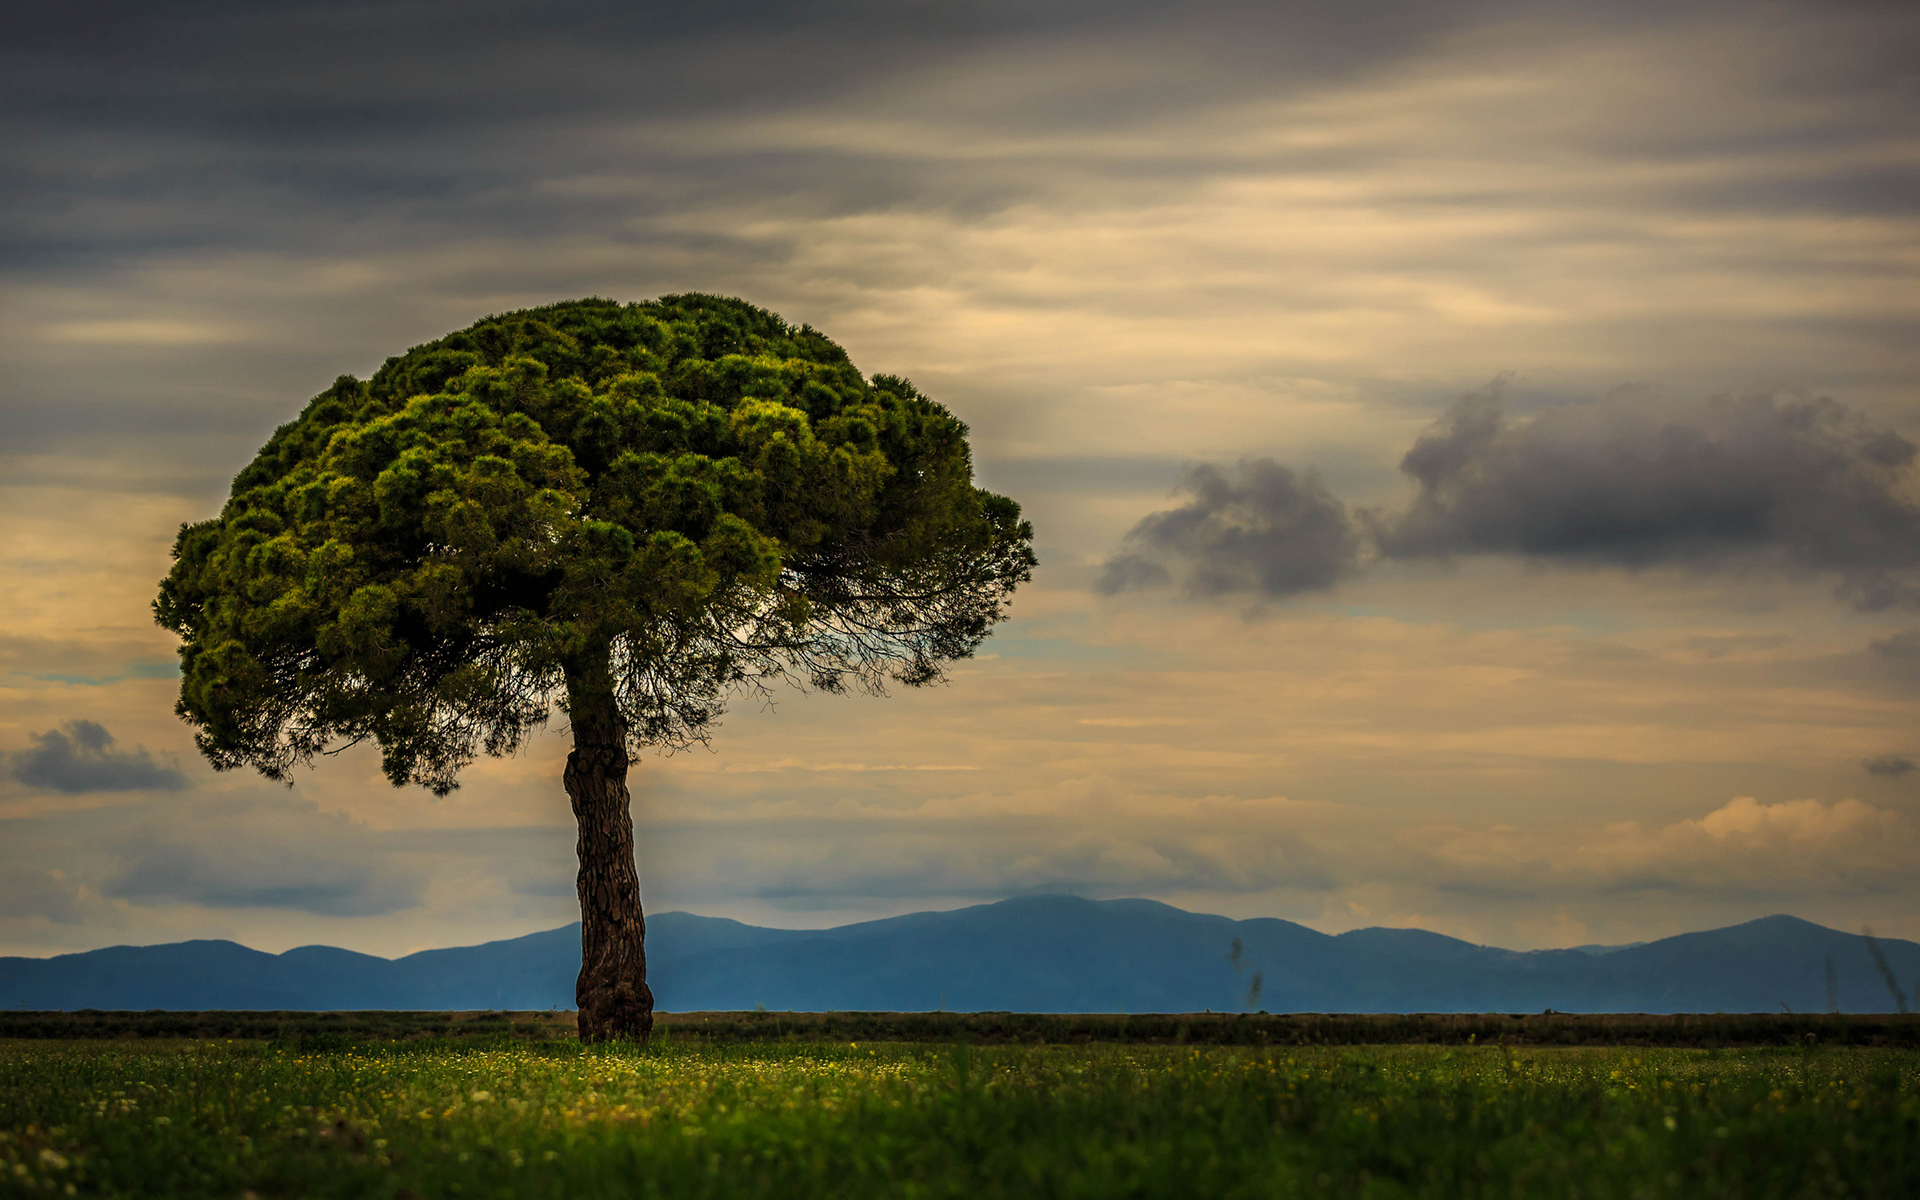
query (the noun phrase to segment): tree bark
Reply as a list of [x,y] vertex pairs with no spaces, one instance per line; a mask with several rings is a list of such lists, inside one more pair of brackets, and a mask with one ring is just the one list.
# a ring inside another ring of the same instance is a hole
[[646,1039],[653,1025],[654,999],[646,981],[645,928],[634,857],[625,727],[615,702],[606,657],[567,674],[568,712],[575,742],[562,777],[577,821],[579,870],[577,884],[582,920],[582,963],[575,990],[579,1033],[584,1042],[620,1038]]

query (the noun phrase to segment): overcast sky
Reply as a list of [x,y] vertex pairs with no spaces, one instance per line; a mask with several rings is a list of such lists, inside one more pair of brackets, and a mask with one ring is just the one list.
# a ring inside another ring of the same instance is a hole
[[879,699],[803,695],[736,705],[711,750],[644,760],[632,778],[647,906],[805,927],[1043,891],[1157,898],[1199,911],[1291,918],[1324,930],[1406,924],[1516,948],[1637,940],[1783,913],[1920,939],[1920,21],[1901,4],[888,2],[76,3],[17,12],[0,55],[6,217],[0,240],[0,954],[225,936],[271,951],[317,941],[384,954],[519,935],[574,920],[572,842],[559,723],[517,759],[481,762],[451,798],[387,787],[370,752],[329,759],[290,788],[206,767],[174,713],[173,647],[148,612],[177,525],[210,516],[263,439],[333,379],[492,313],[590,294],[633,300],[689,289],[738,295],[834,336],[864,371],[904,374],[971,424],[979,480],[1024,504],[1043,563],[1007,625],[942,688]]

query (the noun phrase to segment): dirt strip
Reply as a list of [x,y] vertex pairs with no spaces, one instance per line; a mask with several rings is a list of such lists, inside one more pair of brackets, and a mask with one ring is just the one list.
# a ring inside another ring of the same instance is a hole
[[[754,1012],[659,1013],[655,1038],[675,1041],[970,1042],[981,1044],[1049,1044],[1124,1043],[1267,1046],[1388,1044],[1615,1045],[1702,1047],[1813,1045],[1876,1045],[1920,1048],[1920,1016],[1908,1014],[1215,1014],[879,1013]],[[114,1012],[85,1010],[76,1012],[0,1011],[0,1039],[149,1038],[216,1038],[327,1043],[486,1037],[543,1040],[575,1037],[575,1015],[570,1012],[243,1012]]]

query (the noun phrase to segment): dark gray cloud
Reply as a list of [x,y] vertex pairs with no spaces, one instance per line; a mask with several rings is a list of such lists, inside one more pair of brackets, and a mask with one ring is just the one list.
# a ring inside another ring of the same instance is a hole
[[142,790],[173,790],[185,787],[185,779],[177,769],[159,762],[142,746],[129,751],[115,750],[115,739],[102,725],[80,718],[66,723],[63,728],[30,735],[32,748],[11,755],[11,775],[29,786],[70,794]]
[[1547,409],[1524,421],[1507,415],[1498,385],[1461,399],[1403,458],[1401,468],[1420,488],[1409,510],[1373,518],[1376,545],[1389,558],[1421,558],[1468,554],[1516,555],[1535,560],[1588,565],[1776,568],[1840,576],[1840,594],[1864,611],[1920,606],[1920,508],[1911,495],[1918,446],[1892,430],[1878,429],[1837,401],[1760,395],[1679,406],[1641,391],[1623,390],[1593,403]]
[[1913,760],[1902,755],[1892,754],[1885,754],[1866,760],[1862,765],[1868,773],[1877,777],[1893,779],[1901,777],[1917,769]]
[[[1696,24],[1712,5],[1566,2],[1546,13],[1526,0],[1066,2],[665,4],[664,0],[499,0],[245,5],[216,0],[160,6],[95,0],[25,14],[0,46],[0,291],[20,290],[20,336],[51,339],[22,355],[0,409],[0,445],[72,453],[107,429],[165,449],[151,458],[207,464],[221,478],[298,402],[339,373],[490,311],[598,290],[632,297],[681,288],[736,291],[785,308],[778,281],[823,278],[794,222],[910,211],[970,222],[1031,207],[1091,209],[1190,192],[1197,182],[1271,173],[1367,171],[1399,155],[1368,137],[1273,146],[1235,115],[1357,83],[1419,78],[1433,55],[1457,53],[1462,32],[1536,22],[1559,38]],[[1756,96],[1801,95],[1836,114],[1810,133],[1822,156],[1885,163],[1911,100],[1903,82],[1919,26],[1891,6],[1824,4],[1825,41],[1796,44],[1791,78],[1758,64],[1740,83]],[[1860,167],[1823,194],[1827,174],[1766,167],[1720,183],[1755,211],[1881,211],[1900,184],[1888,169]],[[1594,155],[1690,164],[1751,123],[1715,135],[1625,119],[1579,133]],[[824,275],[842,284],[935,287],[974,268],[908,255],[837,263]],[[158,312],[183,324],[244,326],[267,311],[272,321],[176,343],[70,328]],[[331,263],[261,306],[219,300],[305,265]],[[1720,212],[1725,195],[1690,195],[1697,182],[1668,185],[1680,210]],[[341,282],[409,257],[404,280],[365,280],[372,306]],[[1499,190],[1447,201],[1497,207]]]
[[1269,459],[1242,461],[1233,477],[1204,463],[1190,469],[1181,489],[1190,497],[1183,505],[1147,516],[1126,535],[1121,554],[1108,562],[1096,586],[1105,593],[1175,584],[1187,595],[1201,597],[1243,593],[1272,598],[1330,588],[1356,565],[1361,542],[1347,507],[1330,494],[1313,472],[1300,475]]
[[[797,209],[850,213],[899,206],[990,211],[1092,174],[1113,188],[1156,176],[1186,180],[1233,158],[1194,148],[1176,161],[1097,163],[1085,152],[1000,160],[732,142],[740,121],[841,105],[884,108],[927,131],[1086,134],[1208,109],[1245,97],[1287,95],[1399,61],[1464,28],[1538,16],[1539,5],[1513,0],[1150,3],[776,3],[760,0],[694,5],[638,0],[145,5],[103,0],[47,7],[11,25],[0,59],[0,119],[10,166],[0,177],[6,260],[76,271],[211,246],[309,252],[480,235],[619,234],[635,220],[725,198],[784,196]],[[1816,80],[1780,80],[1795,89],[1883,94],[1901,78],[1911,31],[1889,28],[1852,46]],[[1601,29],[1697,16],[1698,5],[1565,3],[1556,18]],[[1870,174],[1814,196],[1797,180],[1783,204],[1882,208],[1890,185]],[[1700,147],[1636,126],[1634,157],[1696,157]],[[613,173],[646,183],[610,194],[551,185]],[[979,82],[930,101],[921,88],[969,73]],[[1860,130],[1836,122],[1821,148],[1860,138]],[[1745,188],[1742,202],[1765,207],[1766,189]]]
[[[720,130],[744,118],[905,91],[991,56],[1047,53],[1060,80],[1029,71],[1018,87],[981,90],[966,105],[999,129],[1097,130],[1203,105],[1281,81],[1293,88],[1393,56],[1490,7],[1480,0],[1274,5],[1218,0],[1175,10],[1143,0],[1123,3],[678,3],[599,0],[252,5],[205,3],[159,7],[107,0],[52,8],[11,27],[0,65],[11,165],[0,181],[10,219],[0,241],[13,263],[84,264],[203,246],[297,248],[462,235],[600,231],[717,195],[792,195],[805,206],[857,212],[902,203],[996,207],[1033,190],[1032,178],[847,155],[728,145]],[[552,190],[550,182],[611,172],[646,178],[649,187],[612,196]],[[1065,69],[1125,58],[1128,43],[1157,46],[1166,62],[1161,76]]]
[[[1187,504],[1148,516],[1131,531],[1097,583],[1104,593],[1177,584],[1189,596],[1245,594],[1273,597],[1329,588],[1356,569],[1369,544],[1383,558],[1411,560],[1497,554],[1566,565],[1775,571],[1839,577],[1838,594],[1864,612],[1920,607],[1920,505],[1912,498],[1919,447],[1893,430],[1878,429],[1837,401],[1760,395],[1680,405],[1640,390],[1624,389],[1595,402],[1552,407],[1520,420],[1506,413],[1501,382],[1462,398],[1404,455],[1400,468],[1419,488],[1406,510],[1350,512],[1312,473],[1301,476],[1267,458],[1243,463],[1235,480],[1206,464],[1189,470]],[[1913,630],[1873,647],[1885,659],[1920,658],[1920,643]]]

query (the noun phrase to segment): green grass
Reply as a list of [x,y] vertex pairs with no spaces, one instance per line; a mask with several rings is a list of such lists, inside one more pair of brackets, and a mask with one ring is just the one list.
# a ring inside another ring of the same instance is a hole
[[1700,1050],[1396,1047],[1272,1048],[1105,1045],[1055,1047],[877,1044],[676,1045],[604,1048],[499,1040],[358,1045],[46,1041],[0,1044],[0,1194],[256,1197],[900,1196],[905,1197],[1344,1196],[1779,1197],[1920,1195],[1920,1053],[1859,1048]]

